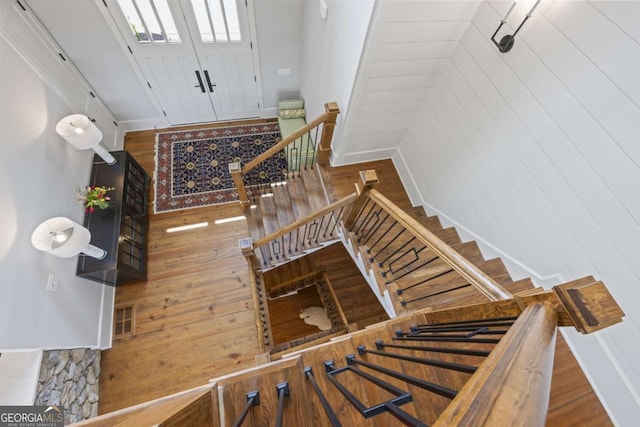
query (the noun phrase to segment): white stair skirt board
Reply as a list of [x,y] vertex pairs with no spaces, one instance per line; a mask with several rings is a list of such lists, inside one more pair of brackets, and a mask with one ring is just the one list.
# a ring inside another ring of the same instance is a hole
[[378,284],[373,271],[368,271],[365,266],[360,253],[355,253],[352,245],[350,241],[346,239],[343,233],[340,233],[340,239],[342,243],[359,269],[362,275],[365,279],[387,314],[391,318],[397,317],[397,315],[393,306],[389,292],[386,289],[381,295],[380,293]]

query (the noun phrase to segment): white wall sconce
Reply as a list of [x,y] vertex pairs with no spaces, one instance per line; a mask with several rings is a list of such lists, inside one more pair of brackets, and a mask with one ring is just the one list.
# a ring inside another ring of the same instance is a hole
[[80,150],[93,149],[107,164],[112,165],[116,163],[116,159],[103,147],[100,144],[103,137],[102,133],[88,117],[82,114],[72,114],[61,119],[56,126],[56,132],[68,142],[76,148]]
[[82,253],[100,260],[108,256],[106,251],[90,244],[91,235],[88,229],[73,221],[65,217],[55,217],[47,220],[40,224],[33,232],[31,238],[32,245],[37,249],[55,256],[62,258],[69,258]]
[[506,20],[516,5],[515,1],[508,10],[504,17],[500,22],[498,27],[492,36],[491,40],[496,46],[500,52],[505,53],[511,50],[514,44],[516,34],[518,33],[526,21],[529,19],[541,0],[536,0],[535,2],[523,20],[512,35],[504,35],[498,43],[495,38],[497,34],[501,28],[506,22]]

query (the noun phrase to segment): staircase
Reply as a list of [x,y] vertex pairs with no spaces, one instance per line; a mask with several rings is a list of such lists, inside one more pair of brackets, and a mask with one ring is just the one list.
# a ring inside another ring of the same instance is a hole
[[[602,283],[588,277],[554,287],[550,292],[535,288],[529,279],[513,281],[500,259],[485,260],[475,242],[462,242],[454,228],[443,228],[437,217],[429,217],[419,207],[402,211],[374,188],[377,183],[376,171],[363,171],[355,193],[338,200],[331,200],[332,190],[322,178],[322,168],[313,165],[285,174],[285,181],[254,191],[238,190],[246,210],[251,237],[240,241],[240,247],[250,266],[260,343],[266,355],[264,365],[211,380],[208,385],[85,421],[77,425],[151,425],[254,426],[281,425],[308,426],[545,425],[550,395],[557,327],[572,326],[586,334],[621,321],[623,314]],[[348,324],[340,305],[339,291],[326,288],[324,301],[334,300],[332,326],[344,326],[291,348],[275,347],[270,330],[268,300],[286,291],[308,286],[324,272],[312,270],[306,258],[330,245],[344,244],[391,319],[364,328]],[[242,182],[241,168],[234,166],[234,182]],[[293,141],[284,141],[269,156]]]

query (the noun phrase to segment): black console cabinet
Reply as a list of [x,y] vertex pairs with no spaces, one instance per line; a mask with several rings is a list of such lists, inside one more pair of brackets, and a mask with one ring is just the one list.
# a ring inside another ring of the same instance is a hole
[[89,185],[112,187],[116,189],[108,193],[111,198],[110,206],[103,210],[96,208],[94,212],[85,214],[84,225],[91,233],[91,244],[107,251],[107,256],[101,260],[80,254],[76,275],[112,286],[135,281],[146,281],[147,233],[148,229],[147,204],[149,177],[131,155],[124,150],[110,153],[118,160],[114,166],[107,165],[98,155],[94,156],[92,172]]

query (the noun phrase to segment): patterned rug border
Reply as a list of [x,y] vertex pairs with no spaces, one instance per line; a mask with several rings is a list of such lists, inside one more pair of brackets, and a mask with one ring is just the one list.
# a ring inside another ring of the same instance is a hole
[[[153,213],[158,214],[177,211],[237,202],[237,193],[232,189],[223,189],[190,194],[173,196],[172,194],[173,182],[174,177],[172,172],[173,142],[183,142],[200,141],[228,136],[246,136],[263,135],[269,133],[280,133],[279,127],[277,121],[266,121],[268,122],[249,123],[234,125],[229,125],[206,128],[196,128],[158,132],[155,134],[154,157],[155,166],[153,176],[153,186],[154,190],[153,207]],[[158,204],[159,198],[158,189],[160,185],[158,181],[158,174],[160,171],[161,161],[166,162],[161,165],[170,169],[161,171],[170,177],[170,181],[168,185],[169,191],[169,196],[174,200],[184,200],[202,195],[210,194],[218,192],[229,192],[235,200],[217,201],[214,203],[205,203],[185,206],[184,202],[179,204],[174,208],[168,208],[158,211]],[[167,143],[172,144],[169,148],[168,159],[159,159],[159,151],[161,143]],[[246,129],[246,132],[239,132],[234,134],[230,132],[220,133],[219,130],[232,128],[239,129]],[[176,135],[169,140],[169,135]],[[261,129],[255,130],[256,126]]]

